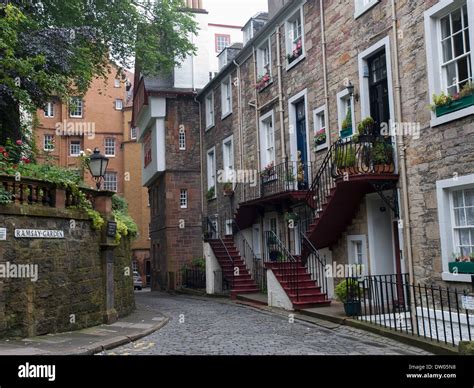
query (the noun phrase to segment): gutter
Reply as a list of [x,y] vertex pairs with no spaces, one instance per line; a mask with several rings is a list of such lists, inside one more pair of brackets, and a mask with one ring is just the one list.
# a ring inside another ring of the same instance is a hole
[[278,86],[279,111],[279,115],[281,134],[281,142],[282,140],[281,149],[281,153],[282,161],[286,162],[287,157],[286,148],[285,134],[284,117],[283,97],[282,76],[282,67],[283,65],[281,59],[281,32],[280,30],[281,26],[277,26],[276,31],[276,37],[277,59]]
[[[325,18],[323,0],[320,0],[320,14],[321,22],[320,20],[321,28],[321,35],[322,53],[323,67],[324,89],[324,95],[325,103],[326,107],[325,120],[328,121],[329,115],[329,105],[330,101],[328,89],[328,80],[327,59],[326,52],[327,48],[327,44],[325,32]],[[331,140],[331,136],[329,136],[329,148],[332,144]]]
[[234,58],[233,63],[237,69],[237,77],[238,99],[238,117],[239,139],[239,146],[240,150],[239,165],[241,170],[245,169],[244,168],[243,163],[243,129],[242,120],[243,116],[242,103],[241,80],[241,66]]
[[198,100],[196,96],[195,95],[194,100],[198,105],[199,107],[199,128],[200,150],[200,179],[201,201],[201,219],[204,214],[204,192],[203,190],[204,186],[203,181],[204,177],[203,170],[203,146],[202,125],[202,105],[200,101]]

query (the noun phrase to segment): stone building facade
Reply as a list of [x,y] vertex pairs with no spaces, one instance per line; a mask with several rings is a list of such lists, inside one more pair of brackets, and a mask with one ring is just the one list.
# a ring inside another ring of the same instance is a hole
[[[456,94],[472,79],[472,61],[469,49],[474,41],[474,10],[471,2],[453,0],[409,2],[343,0],[339,1],[307,1],[271,2],[270,21],[199,94],[203,115],[201,115],[204,216],[219,220],[224,226],[235,217],[243,226],[243,231],[257,255],[263,255],[265,250],[264,231],[273,230],[297,256],[300,252],[295,230],[288,230],[286,213],[298,212],[298,194],[285,195],[271,201],[261,193],[269,187],[267,177],[263,181],[260,175],[290,166],[295,172],[302,163],[304,172],[295,191],[305,191],[311,186],[331,152],[333,164],[336,143],[343,144],[356,135],[358,124],[370,116],[376,121],[378,130],[387,129],[385,140],[393,151],[393,169],[382,177],[389,186],[376,184],[373,169],[370,176],[364,178],[369,187],[346,192],[339,208],[331,210],[331,219],[347,214],[343,230],[326,238],[331,244],[317,247],[328,263],[349,264],[364,264],[367,275],[409,273],[412,281],[464,287],[472,281],[471,274],[456,274],[449,271],[452,254],[466,256],[474,251],[473,207],[474,165],[472,149],[474,107],[468,94],[462,107],[452,112],[431,111],[432,95],[442,92]],[[234,182],[234,197],[223,195],[223,181],[218,179],[223,171],[231,168],[258,175],[257,196],[253,195],[248,180]],[[326,144],[314,144],[315,136],[326,134]],[[329,228],[337,229],[336,221],[328,222]],[[231,162],[226,148],[231,140]],[[239,218],[246,206],[250,210]],[[363,178],[348,176],[349,181]],[[275,170],[266,167],[273,163]]]

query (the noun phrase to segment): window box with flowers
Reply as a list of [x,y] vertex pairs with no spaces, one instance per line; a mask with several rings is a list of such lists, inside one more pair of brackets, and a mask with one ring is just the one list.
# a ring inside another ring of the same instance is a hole
[[233,183],[231,182],[225,182],[223,186],[223,192],[224,196],[231,197],[233,196],[234,192]]
[[303,53],[302,39],[301,41],[301,39],[297,41],[297,42],[294,49],[293,50],[292,54],[287,54],[288,65],[289,64],[290,64],[300,57]]
[[261,91],[267,87],[270,83],[271,81],[271,77],[269,73],[268,72],[258,78],[256,85],[256,87],[257,91]]
[[447,95],[443,92],[438,95],[433,95],[433,102],[432,109],[436,114],[437,117],[439,117],[474,105],[474,83],[468,83],[464,85],[460,92],[454,95]]
[[449,272],[456,274],[474,274],[474,253],[472,253],[468,256],[464,256],[459,254],[453,254],[454,261],[448,263],[449,268]]
[[327,136],[326,131],[325,129],[320,129],[322,130],[317,131],[314,137],[314,145],[315,149],[319,146],[326,144],[327,140]]
[[266,183],[272,181],[276,179],[276,176],[274,162],[271,162],[265,167],[261,174],[261,177],[263,181],[263,183]]

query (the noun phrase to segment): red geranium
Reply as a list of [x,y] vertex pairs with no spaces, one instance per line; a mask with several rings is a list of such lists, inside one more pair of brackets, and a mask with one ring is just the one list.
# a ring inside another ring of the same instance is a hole
[[20,146],[24,144],[23,143],[22,140],[18,140],[17,139],[16,144]]

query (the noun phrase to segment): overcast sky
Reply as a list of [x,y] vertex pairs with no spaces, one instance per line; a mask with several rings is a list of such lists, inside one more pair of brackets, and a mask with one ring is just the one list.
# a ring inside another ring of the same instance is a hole
[[267,0],[203,0],[203,6],[209,13],[209,23],[226,24],[242,26],[253,16],[260,11],[267,11],[268,7]]

